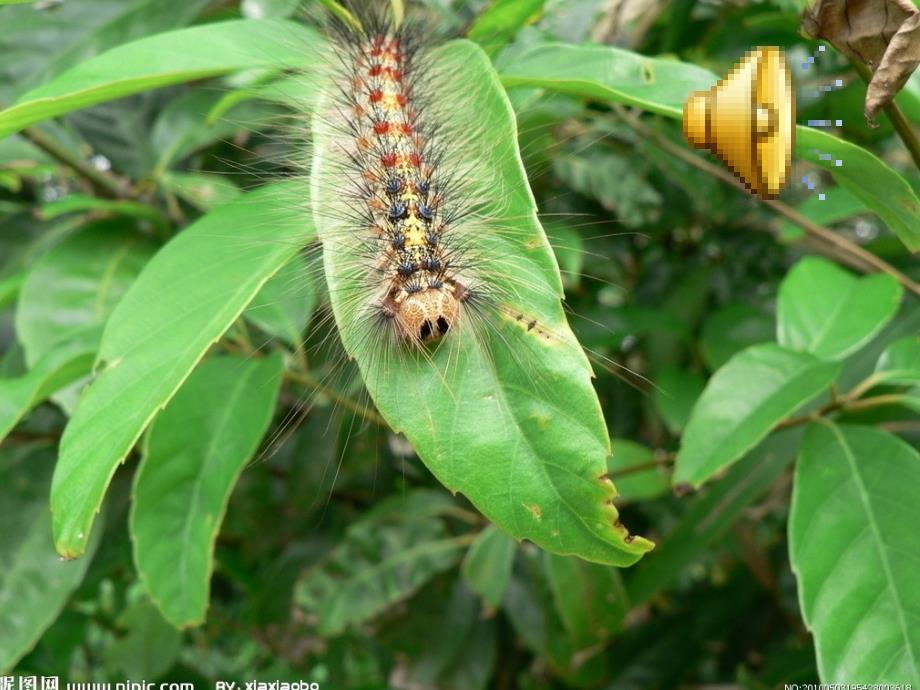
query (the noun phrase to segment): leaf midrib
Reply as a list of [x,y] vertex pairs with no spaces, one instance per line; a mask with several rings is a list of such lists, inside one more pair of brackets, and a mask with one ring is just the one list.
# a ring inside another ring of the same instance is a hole
[[[214,450],[217,445],[213,440],[220,438],[236,412],[236,407],[252,374],[251,370],[236,380],[230,394],[224,404],[222,413],[209,437],[211,441],[208,445],[204,458],[200,465],[193,484],[192,498],[189,503],[189,509],[185,514],[182,543],[185,547],[189,542],[189,535],[196,517],[201,495],[201,489],[206,469],[214,459]],[[188,607],[190,590],[187,585],[188,581],[187,574],[189,562],[188,556],[190,549],[182,548],[180,558],[180,568],[182,572],[181,587],[183,601]],[[208,542],[212,542],[220,528],[220,520],[214,519]],[[213,562],[213,551],[209,551],[211,564]]]
[[106,264],[103,271],[94,302],[94,314],[97,320],[102,320],[104,316],[106,302],[114,283],[114,277],[119,267],[137,243],[132,240],[122,245],[116,253],[112,255]]
[[857,486],[860,501],[867,516],[869,524],[875,538],[877,547],[882,563],[885,576],[895,602],[899,624],[905,645],[913,667],[918,668],[917,662],[908,632],[907,623],[904,616],[904,609],[898,589],[896,585],[884,541],[879,530],[878,523],[870,501],[870,497],[858,468],[858,464],[851,450],[839,428],[833,424],[827,424],[843,452]]
[[837,318],[845,305],[849,302],[855,291],[861,281],[853,279],[849,283],[846,292],[841,299],[837,301],[831,313],[825,320],[821,327],[810,340],[806,347],[809,352],[816,353],[820,345],[824,345],[822,341],[832,329],[835,324]]

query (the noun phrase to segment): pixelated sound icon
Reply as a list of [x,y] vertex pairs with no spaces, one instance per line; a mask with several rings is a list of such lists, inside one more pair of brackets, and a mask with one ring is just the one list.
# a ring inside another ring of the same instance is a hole
[[766,199],[777,197],[789,177],[795,133],[795,102],[790,73],[781,50],[776,47],[759,47],[747,53],[711,90],[693,93],[684,105],[683,131],[689,143],[696,148],[711,150],[730,168],[752,193]]

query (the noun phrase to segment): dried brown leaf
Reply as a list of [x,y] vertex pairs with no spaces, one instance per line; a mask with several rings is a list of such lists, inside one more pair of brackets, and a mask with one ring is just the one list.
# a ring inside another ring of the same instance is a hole
[[810,36],[827,40],[838,50],[852,59],[861,61],[868,65],[874,74],[868,86],[865,103],[865,113],[868,120],[873,123],[879,110],[889,103],[903,86],[920,63],[920,10],[909,0],[818,0],[803,14],[802,27]]

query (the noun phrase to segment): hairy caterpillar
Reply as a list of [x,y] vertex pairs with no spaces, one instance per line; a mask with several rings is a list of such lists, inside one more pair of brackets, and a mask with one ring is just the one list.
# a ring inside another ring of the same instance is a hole
[[[445,92],[456,76],[435,64],[433,49],[422,42],[419,28],[395,24],[375,4],[356,11],[361,28],[337,20],[333,32],[338,58],[326,75],[325,96],[314,114],[312,130],[324,144],[316,145],[311,172],[313,211],[323,242],[327,275],[361,276],[346,281],[350,294],[337,321],[359,323],[370,333],[378,333],[374,348],[417,349],[439,341],[463,324],[472,329],[489,327],[485,313],[497,309],[549,340],[552,332],[510,305],[514,301],[528,302],[521,292],[538,289],[556,302],[562,291],[509,270],[510,244],[520,243],[523,218],[502,218],[495,208],[512,196],[534,203],[528,189],[502,189],[503,181],[484,165],[463,154],[477,149],[474,140],[488,136],[489,123],[472,118],[462,123],[463,94]],[[542,236],[528,238],[535,248],[548,248]],[[516,151],[502,154],[517,159]]]
[[419,55],[410,34],[373,18],[364,33],[342,23],[338,27],[341,43],[346,49],[345,67],[340,76],[341,96],[333,106],[346,115],[354,144],[342,143],[355,170],[349,171],[354,194],[355,209],[370,230],[367,249],[374,259],[374,273],[380,287],[375,306],[401,339],[422,344],[443,337],[460,317],[461,305],[472,296],[458,273],[463,257],[452,245],[449,228],[458,215],[449,211],[452,188],[438,160],[438,135],[424,110],[419,108],[419,92],[426,87],[420,65],[414,64]]

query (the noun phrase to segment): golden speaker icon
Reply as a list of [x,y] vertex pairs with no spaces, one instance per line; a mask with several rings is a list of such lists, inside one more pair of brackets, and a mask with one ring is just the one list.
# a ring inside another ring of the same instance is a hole
[[795,131],[795,102],[790,73],[781,50],[773,46],[757,48],[749,52],[711,90],[693,93],[684,105],[683,130],[686,138],[693,147],[711,150],[729,167],[751,192],[765,199],[775,198],[786,183],[791,165]]

